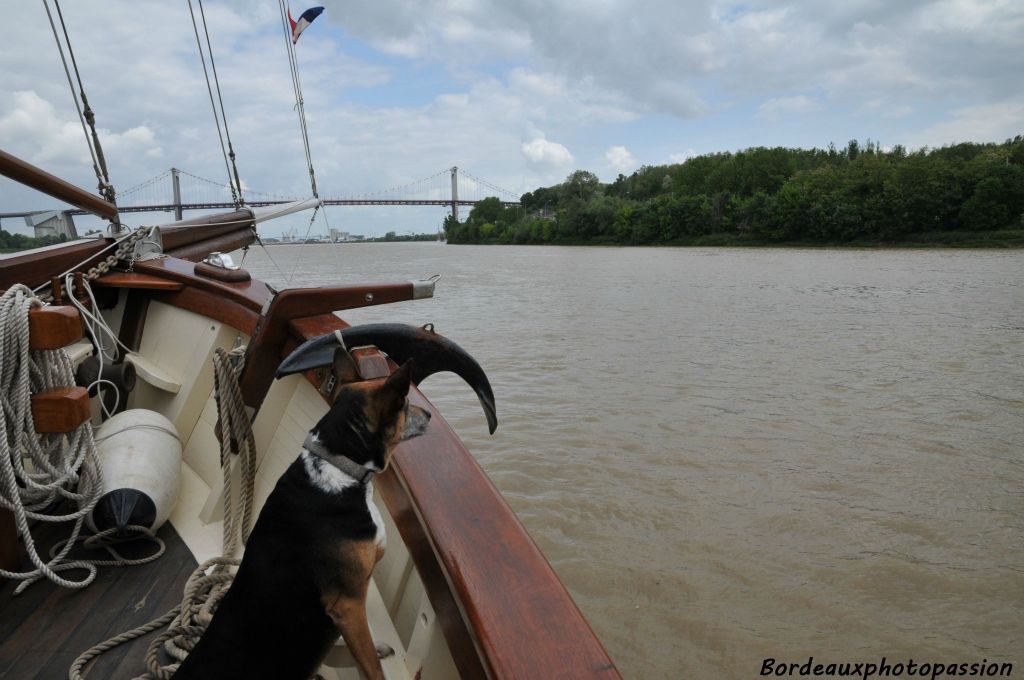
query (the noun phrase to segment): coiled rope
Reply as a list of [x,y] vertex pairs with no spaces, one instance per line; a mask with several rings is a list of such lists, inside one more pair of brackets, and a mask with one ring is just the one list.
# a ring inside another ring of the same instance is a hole
[[[88,561],[64,561],[78,537],[86,516],[98,502],[102,489],[102,477],[97,458],[91,423],[87,421],[68,434],[37,434],[31,410],[31,393],[74,384],[72,363],[63,350],[30,351],[28,312],[44,304],[26,286],[15,284],[0,297],[0,434],[0,506],[13,511],[17,528],[34,569],[26,572],[0,571],[0,576],[22,581],[13,592],[19,594],[32,583],[44,577],[63,587],[80,588],[88,585],[95,579],[96,567]],[[75,522],[70,538],[47,562],[41,558],[30,533],[29,520],[47,522]],[[48,514],[63,498],[70,501],[78,508],[69,514]],[[83,568],[89,573],[77,582],[63,577],[57,573],[74,568]]]
[[[156,619],[94,646],[76,658],[69,671],[69,680],[85,679],[84,667],[93,659],[121,644],[136,639],[170,624],[149,646],[146,657],[147,671],[133,680],[169,680],[205,631],[220,601],[229,588],[234,577],[234,570],[242,561],[236,556],[239,540],[244,544],[251,530],[254,505],[254,488],[256,468],[256,450],[251,421],[243,400],[238,382],[245,346],[229,351],[217,347],[213,359],[216,401],[222,429],[220,451],[224,498],[223,555],[206,561],[195,570],[186,584],[182,603]],[[233,465],[237,457],[240,474],[241,500],[236,506],[232,493]],[[174,661],[164,666],[160,662],[161,647]]]
[[[28,288],[19,284],[8,290],[0,300],[0,400],[2,407],[0,415],[0,506],[12,511],[27,553],[35,569],[25,572],[0,571],[0,576],[22,581],[13,592],[16,596],[44,576],[61,587],[82,588],[94,581],[99,566],[133,566],[153,561],[164,553],[166,545],[147,528],[132,526],[123,531],[113,528],[88,537],[81,536],[82,524],[102,495],[102,477],[91,424],[87,421],[70,434],[36,434],[31,411],[31,393],[74,384],[72,363],[63,350],[30,351],[28,312],[44,305]],[[48,562],[41,558],[29,527],[29,520],[45,522],[75,522],[71,534],[51,547]],[[147,537],[157,545],[156,553],[143,558],[127,559],[115,550],[114,545],[142,537]],[[92,549],[105,549],[113,559],[107,560],[81,559],[64,561],[76,542]],[[78,508],[69,514],[50,514],[64,498],[73,502]],[[86,570],[86,577],[76,581],[59,576],[58,572],[77,568]]]

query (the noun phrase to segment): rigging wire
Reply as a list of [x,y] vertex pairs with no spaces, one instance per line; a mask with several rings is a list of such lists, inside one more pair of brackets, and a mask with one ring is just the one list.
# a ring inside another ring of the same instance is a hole
[[232,145],[224,106],[221,94],[221,90],[214,60],[213,53],[203,6],[202,0],[197,0],[204,26],[204,31],[216,88],[220,108],[221,116],[223,120],[225,136],[227,141],[228,151],[234,176],[234,180],[238,190],[238,199],[236,203],[236,208],[244,204],[244,198],[242,194],[242,187],[237,167],[235,160],[236,156]]
[[287,11],[284,0],[279,0],[279,7],[293,85],[293,88],[303,141],[310,178],[312,193],[314,197],[319,198],[316,186],[315,174],[313,166],[310,148],[308,130],[305,113],[296,53],[291,38],[291,33],[287,16]]
[[239,206],[239,196],[235,188],[223,135],[213,94],[213,89],[210,83],[209,73],[207,69],[205,55],[203,49],[193,8],[192,1],[188,0],[189,7],[200,57],[205,77],[218,135],[223,157],[231,188],[232,198],[236,206]]
[[[305,112],[296,52],[291,37],[290,25],[287,16],[288,12],[284,0],[278,0],[279,8],[293,86],[294,93],[304,148],[310,179],[311,189],[313,197],[319,199],[310,147],[308,129]],[[325,223],[330,224],[326,222],[326,208],[322,203],[313,211],[302,246],[304,248],[313,224],[319,211],[323,208]],[[290,284],[295,274],[297,264],[300,258],[296,258],[296,262],[289,277],[288,282]]]
[[[54,0],[75,73],[79,86],[79,95],[76,94],[66,56],[47,0],[43,2],[61,59],[90,154],[97,179],[99,192],[108,202],[115,203],[115,190],[110,182],[105,160],[95,126],[95,115],[89,106],[61,10],[58,1]],[[91,139],[86,125],[92,130]]]

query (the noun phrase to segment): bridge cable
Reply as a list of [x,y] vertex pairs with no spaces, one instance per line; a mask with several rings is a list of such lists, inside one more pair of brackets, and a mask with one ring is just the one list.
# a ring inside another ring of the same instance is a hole
[[[94,170],[97,177],[99,193],[111,203],[115,203],[115,190],[109,179],[109,175],[99,139],[95,125],[95,115],[88,103],[77,64],[58,0],[54,0],[60,22],[79,87],[79,96],[75,95],[75,90],[64,52],[47,0],[43,0],[44,5],[58,49],[83,130],[93,163]],[[87,121],[91,132],[91,139],[86,127]]]
[[[188,0],[195,35],[210,99],[220,144],[231,189],[232,198],[236,208],[242,204],[233,179],[227,151],[225,147],[224,137],[222,133],[216,105],[214,101],[213,92],[200,37],[191,0]],[[218,82],[218,97],[220,97],[220,91]],[[204,31],[206,29],[204,17]],[[213,58],[211,50],[211,64]]]
[[475,176],[467,171],[463,168],[461,168],[462,174],[482,186],[497,192],[506,196],[519,198],[514,192],[513,192],[493,184],[487,181]]

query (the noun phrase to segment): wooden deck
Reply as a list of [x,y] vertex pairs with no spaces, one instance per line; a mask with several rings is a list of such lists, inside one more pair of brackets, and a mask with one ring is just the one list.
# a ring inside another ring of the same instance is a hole
[[[0,589],[0,680],[56,680],[65,678],[74,659],[88,648],[117,634],[158,617],[180,602],[185,582],[197,565],[190,552],[169,523],[158,532],[167,544],[167,551],[160,559],[145,565],[121,568],[101,567],[95,581],[85,589],[72,590],[60,588],[45,580],[38,582],[16,597],[12,595],[15,583],[5,581]],[[144,655],[154,633],[109,651],[87,668],[87,678],[127,680],[145,672]],[[50,525],[36,540],[48,548],[61,526]],[[153,546],[147,545],[139,553],[146,554]],[[133,552],[125,547],[123,554],[132,556]]]

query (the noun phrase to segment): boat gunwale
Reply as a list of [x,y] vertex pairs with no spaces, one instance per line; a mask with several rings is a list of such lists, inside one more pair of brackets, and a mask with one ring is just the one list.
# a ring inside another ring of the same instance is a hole
[[[437,416],[427,434],[400,447],[389,471],[378,477],[382,497],[409,551],[439,621],[448,646],[462,677],[520,678],[531,677],[620,677],[618,671],[556,573],[505,500],[448,423],[415,387],[410,398]],[[138,334],[144,328],[146,300],[158,301],[214,319],[253,337],[268,320],[265,312],[279,295],[263,282],[225,283],[196,275],[190,262],[167,258],[136,265],[136,269],[148,275],[185,284],[183,289],[175,292],[127,288],[141,308],[132,324]],[[280,360],[298,343],[349,324],[331,312],[282,319],[285,338],[274,346]],[[304,376],[317,387],[321,377],[310,371]],[[303,303],[297,311],[306,314],[314,307]]]

